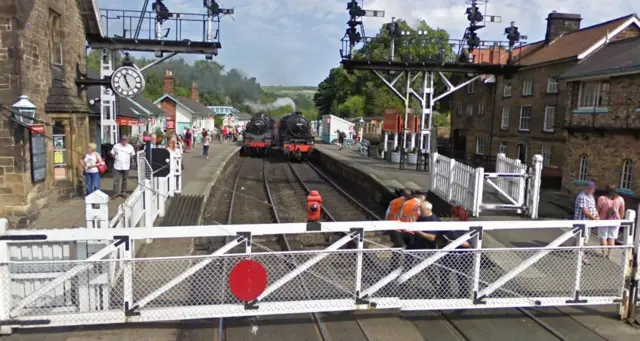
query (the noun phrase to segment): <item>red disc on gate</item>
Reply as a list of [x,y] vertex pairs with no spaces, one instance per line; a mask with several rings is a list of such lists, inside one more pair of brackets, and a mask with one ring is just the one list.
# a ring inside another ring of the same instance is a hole
[[267,274],[265,269],[262,264],[254,260],[248,259],[241,261],[234,266],[229,276],[229,287],[233,295],[240,300],[245,301],[252,301],[258,298],[264,291],[267,285]]

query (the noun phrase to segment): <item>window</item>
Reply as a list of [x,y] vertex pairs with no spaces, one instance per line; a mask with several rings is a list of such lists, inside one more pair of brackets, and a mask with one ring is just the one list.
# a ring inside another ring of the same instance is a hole
[[484,142],[483,138],[479,138],[479,136],[476,140],[476,154],[479,155],[484,155]]
[[529,131],[530,129],[531,115],[531,106],[522,106],[520,112],[519,130],[522,131]]
[[510,109],[508,106],[504,106],[502,107],[501,118],[501,129],[506,130],[508,130],[509,126],[509,123]]
[[63,42],[62,31],[60,14],[50,11],[49,15],[50,31],[50,43],[51,59],[51,63],[55,65],[63,65]]
[[584,154],[580,156],[579,163],[579,169],[578,180],[585,181],[589,180],[588,179],[588,174],[589,160],[588,156]]
[[546,132],[553,132],[554,130],[555,110],[555,106],[546,106],[545,109],[544,118],[543,131]]
[[549,77],[547,83],[547,93],[551,93],[550,94],[554,93],[558,93],[558,78],[556,77]]
[[484,114],[484,105],[482,104],[478,104],[477,115],[480,116]]
[[472,104],[468,104],[466,107],[466,116],[473,116],[473,106]]
[[524,80],[523,82],[522,95],[525,96],[532,95],[533,91],[533,84],[532,80]]
[[541,154],[543,158],[543,165],[546,166],[550,165],[551,157],[551,146],[549,145],[542,145],[541,152]]
[[458,105],[456,108],[456,115],[460,117],[464,116],[463,115],[463,109],[462,105]]
[[607,107],[609,98],[609,83],[605,82],[581,82],[580,87],[578,106],[580,108],[584,108]]
[[499,147],[499,153],[504,154],[506,155],[508,150],[508,143],[506,142],[500,142]]
[[505,82],[503,86],[503,97],[511,97],[512,85],[511,81],[505,81]]
[[630,159],[625,159],[622,164],[622,170],[620,186],[621,189],[630,190],[632,189],[632,185],[634,173],[634,166],[633,161],[629,160]]
[[467,93],[469,93],[470,94],[475,92],[475,81],[470,82],[467,86]]

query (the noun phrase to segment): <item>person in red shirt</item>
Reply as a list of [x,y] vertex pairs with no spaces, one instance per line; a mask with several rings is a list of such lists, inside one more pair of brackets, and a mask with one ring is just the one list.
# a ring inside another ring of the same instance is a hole
[[184,138],[185,144],[186,145],[185,152],[187,152],[187,153],[191,151],[192,137],[193,139],[192,132],[190,131],[191,130],[187,128]]

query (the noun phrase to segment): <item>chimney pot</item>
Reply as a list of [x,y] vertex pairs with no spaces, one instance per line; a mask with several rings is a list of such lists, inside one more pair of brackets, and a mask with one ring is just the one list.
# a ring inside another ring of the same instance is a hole
[[163,81],[163,86],[164,94],[174,95],[174,80],[171,71],[167,70]]

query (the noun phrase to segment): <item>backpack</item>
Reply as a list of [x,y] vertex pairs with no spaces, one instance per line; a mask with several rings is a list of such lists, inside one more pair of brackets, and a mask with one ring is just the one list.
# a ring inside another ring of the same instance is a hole
[[620,218],[618,213],[612,206],[616,199],[614,200],[608,199],[608,205],[609,203],[611,207],[608,208],[606,215],[606,220],[619,220]]
[[346,133],[342,132],[340,133],[340,137],[344,139],[345,137],[346,139]]

